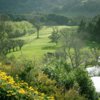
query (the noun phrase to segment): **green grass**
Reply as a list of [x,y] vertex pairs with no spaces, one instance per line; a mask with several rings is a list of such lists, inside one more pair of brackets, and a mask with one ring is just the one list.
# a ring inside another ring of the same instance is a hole
[[[55,45],[56,47],[55,43],[50,43],[50,39],[48,37],[51,33],[52,32],[52,28],[50,27],[44,27],[40,32],[40,38],[38,39],[36,39],[36,33],[29,35],[27,35],[16,39],[22,39],[26,41],[28,43],[24,45],[21,51],[13,52],[7,55],[9,56],[14,55],[15,57],[24,56],[28,58],[31,58],[36,57],[40,58],[47,52],[54,52],[55,48],[54,50]],[[64,26],[58,26],[58,29],[69,28],[74,28],[76,27]]]

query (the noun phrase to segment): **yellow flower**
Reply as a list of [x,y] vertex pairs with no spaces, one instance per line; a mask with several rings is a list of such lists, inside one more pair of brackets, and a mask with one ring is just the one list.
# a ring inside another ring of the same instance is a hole
[[39,98],[40,100],[44,100],[44,97],[40,96]]
[[44,93],[41,93],[41,96],[44,96]]
[[38,91],[34,91],[35,94],[38,94]]
[[[1,90],[2,89],[5,89],[5,87],[10,85],[11,90],[10,88],[10,90],[7,89],[6,93],[7,92],[6,96],[13,96],[11,95],[16,96],[16,94],[20,93],[18,94],[23,95],[24,95],[28,97],[32,96],[34,97],[31,97],[35,100],[44,100],[46,95],[43,93],[41,93],[36,90],[34,89],[36,88],[32,88],[34,87],[27,85],[29,84],[23,81],[21,83],[20,81],[16,83],[14,80],[14,78],[8,75],[7,77],[7,74],[4,72],[0,71],[0,80],[2,81],[0,85]],[[53,96],[51,96],[46,98],[48,98],[48,100],[55,100]],[[33,94],[37,95],[35,96],[33,96]]]
[[34,90],[30,85],[29,90],[34,91]]
[[55,100],[53,96],[49,96],[51,97],[46,97],[51,100]]
[[7,93],[12,93],[13,91],[12,90],[8,90]]
[[21,94],[25,94],[26,93],[25,90],[21,88],[18,92]]
[[16,95],[16,93],[12,93],[12,95]]
[[2,63],[0,61],[0,66],[2,66]]

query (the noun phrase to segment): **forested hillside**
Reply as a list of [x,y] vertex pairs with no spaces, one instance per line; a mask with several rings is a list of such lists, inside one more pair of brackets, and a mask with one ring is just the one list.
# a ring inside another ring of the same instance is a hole
[[84,14],[91,15],[95,15],[99,13],[100,9],[100,1],[98,0],[15,0],[17,1],[11,0],[0,0],[0,12],[13,13],[28,14],[30,13],[31,14],[39,12],[40,13],[51,13],[64,14],[68,16],[69,14],[69,16],[74,15],[74,16],[77,15],[86,15]]

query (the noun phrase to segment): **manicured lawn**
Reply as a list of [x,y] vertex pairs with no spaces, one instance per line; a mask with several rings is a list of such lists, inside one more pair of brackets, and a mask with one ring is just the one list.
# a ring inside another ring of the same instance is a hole
[[[9,56],[14,55],[16,57],[23,56],[31,58],[35,57],[39,57],[40,58],[47,52],[54,52],[55,49],[54,49],[56,45],[54,44],[56,43],[50,43],[50,39],[48,37],[51,33],[52,32],[52,28],[50,27],[44,27],[40,32],[40,38],[38,39],[36,39],[36,33],[29,35],[27,35],[19,38],[24,40],[28,43],[24,45],[21,51],[13,52],[7,55]],[[58,26],[59,29],[66,28],[75,28],[77,27],[63,26]]]

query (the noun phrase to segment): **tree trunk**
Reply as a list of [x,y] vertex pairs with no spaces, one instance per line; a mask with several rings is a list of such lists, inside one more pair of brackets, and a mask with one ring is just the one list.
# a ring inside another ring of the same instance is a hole
[[39,39],[39,30],[37,30],[37,39]]

